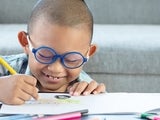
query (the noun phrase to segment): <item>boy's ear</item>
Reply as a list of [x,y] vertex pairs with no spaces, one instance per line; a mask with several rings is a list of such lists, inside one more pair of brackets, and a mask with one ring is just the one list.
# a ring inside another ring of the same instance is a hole
[[26,32],[22,31],[21,30],[18,34],[18,38],[19,42],[23,48],[24,52],[27,53],[28,53],[28,42]]
[[88,55],[90,57],[94,55],[97,49],[97,46],[95,44],[91,44],[90,47]]

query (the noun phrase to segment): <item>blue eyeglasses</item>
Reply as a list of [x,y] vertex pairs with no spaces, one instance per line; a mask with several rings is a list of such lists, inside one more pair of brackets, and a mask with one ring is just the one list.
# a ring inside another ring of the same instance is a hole
[[65,67],[70,69],[74,69],[79,67],[81,66],[88,61],[89,58],[84,57],[81,53],[77,52],[68,52],[64,54],[58,54],[55,50],[51,48],[46,46],[42,46],[38,48],[33,48],[30,42],[30,38],[28,34],[27,37],[29,45],[30,50],[31,50],[35,57],[37,61],[43,64],[50,64],[54,63],[57,59],[60,59],[61,64]]

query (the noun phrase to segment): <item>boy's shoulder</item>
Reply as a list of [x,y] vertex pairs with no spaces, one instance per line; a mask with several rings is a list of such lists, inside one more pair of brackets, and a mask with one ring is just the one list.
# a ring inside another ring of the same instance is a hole
[[27,59],[27,55],[25,53],[21,53],[19,54],[7,55],[1,56],[6,60],[10,60],[23,59]]
[[[12,67],[14,68],[12,69],[15,69],[17,73],[25,73],[28,63],[28,58],[26,54],[22,53],[23,54],[18,54],[12,55],[0,56],[3,57],[8,64]],[[6,75],[10,74],[9,73],[4,67],[0,65],[0,71],[1,73],[0,74]]]

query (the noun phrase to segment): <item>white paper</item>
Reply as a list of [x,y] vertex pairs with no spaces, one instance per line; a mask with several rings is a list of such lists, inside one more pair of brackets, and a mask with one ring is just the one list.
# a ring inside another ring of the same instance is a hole
[[127,113],[139,113],[147,111],[158,108],[160,108],[160,93],[107,93],[95,95],[83,96],[71,96],[71,98],[63,99],[59,99],[55,98],[55,95],[62,95],[58,93],[39,93],[40,97],[38,101],[32,100],[27,102],[23,105],[7,105],[3,104],[1,108],[0,113],[15,114],[58,114],[65,113],[87,109],[89,110],[88,114],[98,114]]

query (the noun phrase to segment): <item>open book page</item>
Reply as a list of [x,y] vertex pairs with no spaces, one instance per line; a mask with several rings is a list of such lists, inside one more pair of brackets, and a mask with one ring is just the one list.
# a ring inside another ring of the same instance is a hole
[[160,108],[160,93],[107,93],[95,95],[81,96],[69,96],[69,94],[55,93],[41,93],[39,94],[40,96],[38,101],[32,100],[28,101],[23,105],[7,105],[3,104],[1,108],[0,113],[15,114],[59,114],[77,111],[85,109],[89,110],[88,114],[98,114],[127,113],[139,113],[158,108]]

